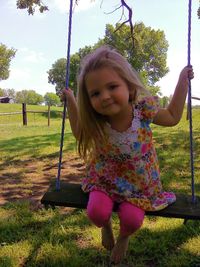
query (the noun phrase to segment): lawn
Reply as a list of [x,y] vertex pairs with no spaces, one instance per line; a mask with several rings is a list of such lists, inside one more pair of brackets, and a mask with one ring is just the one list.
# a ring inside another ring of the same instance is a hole
[[[42,113],[28,114],[28,125],[23,127],[21,115],[14,115],[0,116],[0,245],[0,267],[87,267],[103,267],[108,266],[109,258],[109,253],[102,248],[100,237],[100,230],[92,225],[88,220],[84,210],[64,208],[46,209],[39,203],[43,194],[47,189],[50,182],[55,181],[58,163],[61,125],[61,116],[59,112],[62,108],[52,108],[51,125],[47,127],[47,115]],[[200,267],[200,221],[188,221],[185,226],[182,219],[176,219],[153,217],[146,216],[143,226],[131,239],[127,257],[120,266],[135,267]],[[168,190],[190,194],[191,183],[188,122],[185,113],[180,123],[175,127],[169,128],[153,126],[155,142],[161,169],[163,186]],[[66,181],[79,181],[84,172],[83,162],[79,159],[76,153],[76,144],[71,132],[68,121],[66,121],[66,125],[61,178]],[[194,164],[195,170],[195,192],[200,196],[200,110],[193,109]],[[13,104],[0,104],[0,112],[20,111],[21,106]],[[115,234],[118,230],[118,218],[114,213],[113,222]],[[31,106],[29,110],[36,110],[47,111],[46,107]]]

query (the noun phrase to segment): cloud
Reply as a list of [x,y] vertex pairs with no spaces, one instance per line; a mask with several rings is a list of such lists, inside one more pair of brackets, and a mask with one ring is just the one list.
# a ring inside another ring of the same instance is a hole
[[8,7],[8,8],[13,9],[17,9],[16,2],[16,0],[7,0],[7,3],[6,3]]
[[10,73],[9,77],[7,80],[1,81],[1,87],[4,88],[13,88],[16,90],[23,90],[21,89],[28,87],[25,85],[29,84],[29,81],[31,77],[31,73],[30,69],[26,68],[22,68],[12,67]]
[[8,79],[11,79],[15,81],[21,81],[23,78],[24,82],[25,80],[29,80],[30,76],[31,78],[30,70],[26,68],[27,69],[12,68],[12,70],[10,74],[10,78]]
[[42,52],[38,52],[33,50],[28,49],[30,48],[23,47],[25,48],[18,49],[18,53],[20,53],[23,58],[24,61],[31,63],[37,63],[41,62],[39,63],[46,61],[44,54]]
[[29,53],[24,59],[25,61],[33,63],[38,63],[42,61],[44,62],[45,60],[43,53],[39,52],[31,51],[29,51]]
[[[74,11],[77,12],[83,11],[91,8],[100,1],[98,0],[79,0],[78,3],[78,5],[75,4],[75,1],[73,1],[74,5]],[[56,8],[60,13],[65,13],[69,11],[69,1],[63,0],[53,0],[49,1],[49,3],[50,10],[52,5],[52,8]]]

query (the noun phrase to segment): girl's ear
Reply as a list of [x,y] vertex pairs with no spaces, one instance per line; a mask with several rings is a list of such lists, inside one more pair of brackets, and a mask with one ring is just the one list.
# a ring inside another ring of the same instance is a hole
[[134,102],[136,98],[136,89],[133,88],[129,88],[129,102],[135,103]]

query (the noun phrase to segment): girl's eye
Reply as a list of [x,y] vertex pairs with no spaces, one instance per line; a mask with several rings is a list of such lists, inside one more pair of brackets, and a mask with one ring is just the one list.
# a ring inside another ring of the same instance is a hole
[[97,97],[99,94],[98,90],[97,92],[93,92],[90,96],[91,97]]
[[119,86],[117,85],[110,85],[110,89],[113,90],[117,88]]

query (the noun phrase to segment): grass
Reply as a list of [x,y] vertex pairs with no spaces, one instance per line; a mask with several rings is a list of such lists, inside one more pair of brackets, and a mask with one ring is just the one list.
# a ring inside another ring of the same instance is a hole
[[[74,210],[68,213],[63,213],[60,209],[52,210],[46,210],[30,211],[29,203],[15,203],[15,204],[10,203],[0,209],[1,221],[0,228],[1,232],[0,241],[1,246],[0,251],[0,266],[5,267],[15,266],[44,267],[48,266],[55,267],[60,266],[79,267],[88,266],[86,267],[108,266],[109,258],[109,254],[100,245],[100,234],[99,229],[91,225],[86,216],[84,211],[78,210]],[[146,218],[143,227],[135,235],[131,240],[127,259],[124,262],[124,266],[182,266],[189,267],[199,266],[200,262],[200,254],[199,250],[200,238],[199,234],[200,230],[200,226],[198,222],[191,221],[184,225],[182,220],[176,219],[151,218]],[[115,233],[118,229],[118,221],[115,214],[113,217]]]
[[[51,120],[50,127],[47,126],[47,114],[43,113],[38,113],[34,114],[28,113],[28,125],[23,127],[22,122],[22,114],[0,116],[0,125],[1,129],[0,134],[0,140],[1,144],[0,149],[1,156],[4,161],[20,159],[32,158],[36,158],[43,157],[47,155],[58,152],[59,148],[61,128],[62,108],[52,107],[51,110]],[[75,142],[70,130],[68,121],[66,121],[66,128],[65,135],[67,139],[67,149],[71,150],[75,150]],[[0,104],[0,113],[6,112],[21,111],[21,105],[17,104]],[[42,106],[27,105],[27,110],[42,111],[46,111],[48,107]]]
[[[0,177],[0,195],[4,197],[3,190],[8,189],[8,201],[0,207],[0,267],[87,267],[107,267],[109,260],[109,254],[101,247],[100,230],[92,225],[88,220],[84,210],[77,209],[69,209],[59,208],[47,210],[43,208],[35,209],[29,200],[12,201],[13,194],[20,192],[31,197],[35,191],[39,192],[41,188],[32,186],[33,182],[39,183],[42,178],[51,175],[58,159],[61,125],[60,116],[54,116],[51,121],[51,126],[47,127],[47,119],[41,114],[37,114],[37,118],[29,119],[27,127],[21,125],[20,115],[13,115],[12,119],[0,116]],[[174,219],[154,217],[146,217],[143,226],[131,239],[127,257],[121,266],[135,267],[200,267],[200,221],[188,221],[185,226],[182,219]],[[184,114],[183,118],[177,127],[171,128],[152,126],[162,175],[162,181],[165,188],[179,192],[190,193],[191,177],[189,163],[189,133],[188,124]],[[200,196],[200,136],[199,132],[200,126],[200,110],[193,110],[193,128],[195,155],[195,172],[196,192]],[[65,141],[63,155],[65,162],[69,158],[65,155],[75,155],[75,141],[71,133],[68,122],[66,121]],[[11,108],[21,108],[14,105],[0,104],[0,112],[10,112]],[[119,228],[117,215],[113,214],[113,224],[115,236]],[[69,161],[75,173],[80,165]],[[38,108],[45,110],[45,107],[34,107],[34,110]],[[62,171],[67,170],[68,164]]]

